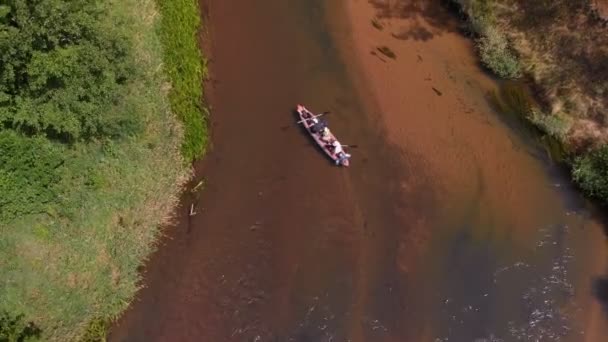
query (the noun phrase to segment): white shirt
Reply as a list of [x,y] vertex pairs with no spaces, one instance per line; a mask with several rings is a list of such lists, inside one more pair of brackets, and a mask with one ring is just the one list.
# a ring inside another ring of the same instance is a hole
[[342,147],[339,141],[335,140],[333,144],[334,148],[334,154],[336,154],[336,155],[343,151]]

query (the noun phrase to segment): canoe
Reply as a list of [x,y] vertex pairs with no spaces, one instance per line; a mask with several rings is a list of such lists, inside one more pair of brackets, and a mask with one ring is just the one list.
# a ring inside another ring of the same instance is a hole
[[328,128],[325,137],[325,142],[322,138],[321,134],[313,132],[313,126],[319,121],[316,119],[324,114],[315,115],[302,105],[297,105],[296,110],[300,119],[298,123],[303,125],[307,131],[323,151],[333,160],[336,165],[347,167],[349,166],[349,159],[350,155],[345,151],[337,154],[334,153],[332,143],[338,140]]

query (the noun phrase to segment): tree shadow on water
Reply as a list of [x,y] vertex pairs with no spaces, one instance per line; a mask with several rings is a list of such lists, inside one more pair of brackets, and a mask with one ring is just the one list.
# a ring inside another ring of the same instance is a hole
[[[608,317],[608,274],[604,274],[595,278],[592,283],[592,293],[594,297],[598,300],[604,312],[606,320]],[[608,215],[606,210],[608,210],[608,206],[604,204],[599,203],[595,203],[597,207],[592,211],[592,217],[600,223],[605,237],[608,238]]]
[[412,39],[422,41],[428,41],[436,36],[448,32],[460,31],[460,24],[456,18],[459,9],[453,6],[453,2],[449,0],[369,0],[369,3],[375,8],[377,19],[406,19],[410,21],[409,25],[399,28],[392,36],[398,39],[405,40]]
[[608,317],[608,276],[602,276],[596,278],[593,282],[592,288],[594,296],[600,303],[602,307],[607,319]]

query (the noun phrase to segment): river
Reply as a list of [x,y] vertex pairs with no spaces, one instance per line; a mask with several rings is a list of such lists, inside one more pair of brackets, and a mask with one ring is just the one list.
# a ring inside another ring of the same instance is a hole
[[[209,0],[202,2],[209,31],[207,45],[212,58],[208,96],[212,106],[211,125],[214,144],[203,162],[196,165],[197,181],[204,178],[205,188],[198,196],[185,194],[175,222],[143,271],[145,283],[135,302],[111,330],[110,341],[606,341],[608,336],[602,302],[608,297],[605,275],[606,250],[604,228],[594,209],[575,192],[565,175],[519,126],[493,110],[487,95],[499,86],[477,63],[472,43],[460,34],[458,21],[437,1],[401,0],[289,0]],[[356,144],[350,169],[334,168],[295,124],[293,109],[300,102],[316,112],[331,111],[327,118],[333,131],[343,143]],[[395,53],[394,59],[380,52],[384,46]],[[193,203],[196,215],[188,216]]]

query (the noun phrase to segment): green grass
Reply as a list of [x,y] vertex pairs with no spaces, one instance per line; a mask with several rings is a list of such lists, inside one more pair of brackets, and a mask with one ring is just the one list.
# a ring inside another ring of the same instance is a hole
[[[161,226],[168,222],[182,187],[191,175],[186,163],[204,151],[206,140],[206,133],[200,107],[202,70],[198,52],[192,51],[196,46],[196,2],[164,0],[162,8],[171,18],[160,23],[155,0],[106,0],[101,3],[109,9],[105,24],[119,27],[129,39],[137,71],[126,88],[120,110],[138,118],[143,125],[138,133],[118,138],[108,137],[64,144],[54,140],[36,140],[18,132],[3,137],[6,147],[20,148],[14,141],[23,142],[33,156],[23,155],[21,160],[0,161],[0,189],[9,189],[18,197],[22,188],[22,201],[9,203],[15,214],[0,220],[0,312],[6,312],[9,319],[0,319],[0,329],[18,333],[31,322],[40,332],[40,341],[100,340],[107,322],[117,317],[126,309],[139,287],[140,276],[137,269],[152,251]],[[55,170],[45,178],[36,178],[28,168],[18,168],[27,164]],[[167,46],[169,23],[179,24],[173,37],[177,41]],[[7,326],[15,317],[20,318],[15,328]],[[187,11],[182,13],[171,7],[184,5]],[[180,112],[183,125],[174,113],[184,108],[187,112]],[[25,178],[32,180],[19,185],[14,182]],[[178,84],[168,91],[169,80]],[[163,50],[168,54],[163,65]],[[161,41],[158,32],[165,32]]]
[[170,78],[172,86],[170,93],[171,107],[184,123],[185,130],[184,134],[183,155],[188,161],[192,161],[204,154],[207,138],[206,124],[203,120],[208,114],[205,108],[201,105],[203,99],[202,80],[206,75],[206,64],[200,52],[197,42],[197,32],[200,25],[200,14],[196,0],[156,0],[161,13],[160,35],[164,46],[165,69]]

